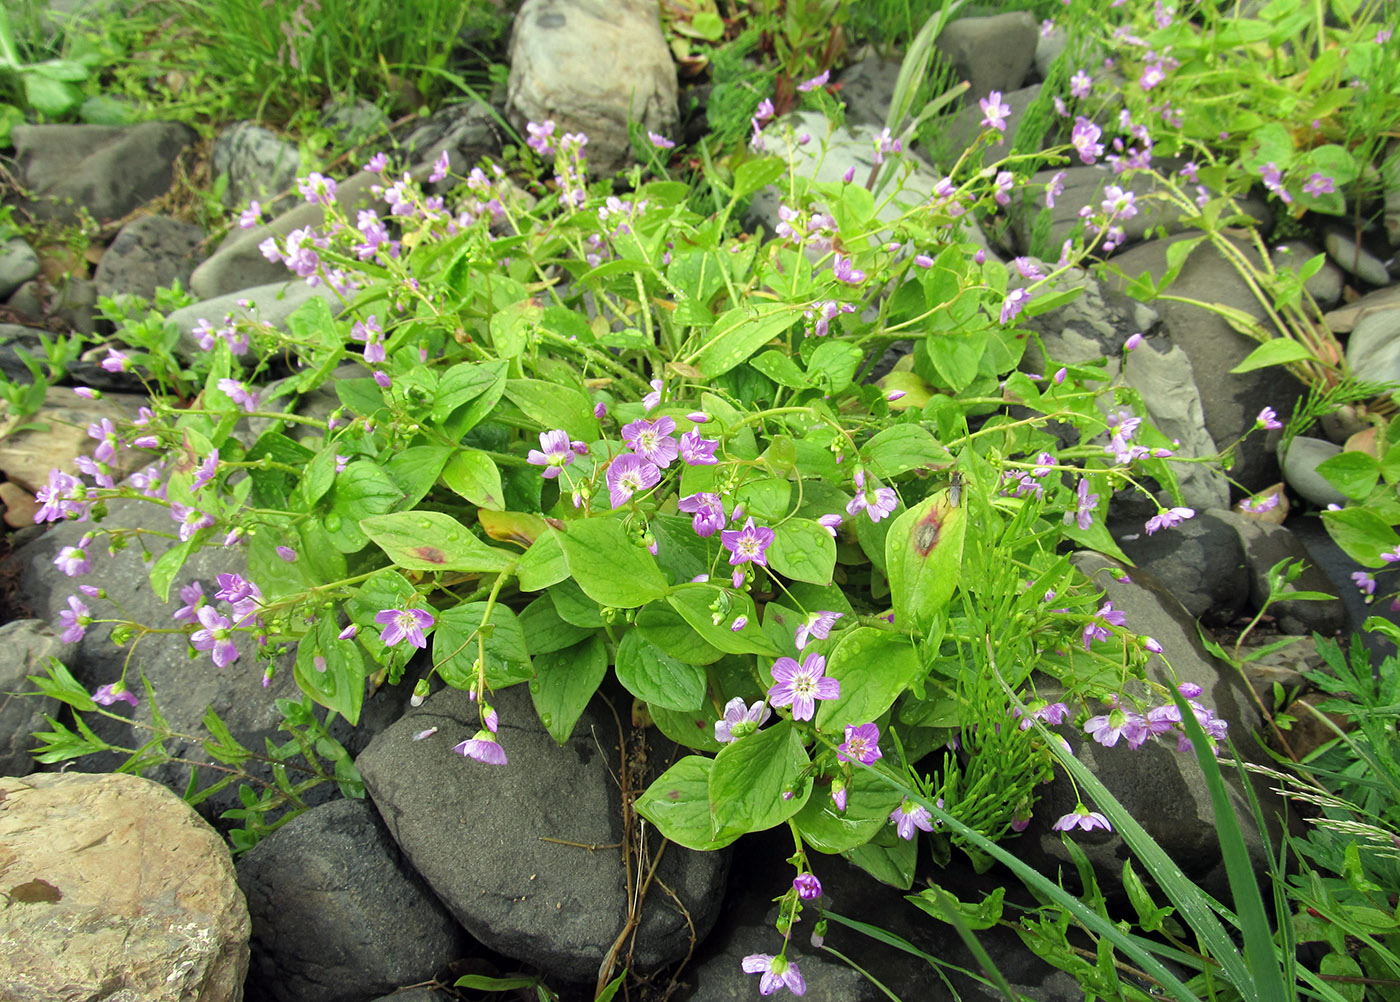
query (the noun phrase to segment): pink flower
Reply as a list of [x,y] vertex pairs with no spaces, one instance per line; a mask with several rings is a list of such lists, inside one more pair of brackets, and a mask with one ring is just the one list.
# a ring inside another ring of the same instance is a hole
[[931,814],[927,809],[906,798],[889,816],[890,822],[895,824],[900,838],[911,841],[915,836],[915,828],[931,833],[934,827]]
[[801,666],[792,658],[782,657],[773,664],[772,673],[775,683],[767,692],[769,702],[774,706],[793,706],[793,718],[799,720],[810,720],[814,716],[816,699],[834,699],[840,696],[840,684],[838,680],[825,676],[825,657],[811,652],[804,660]]
[[429,613],[420,609],[383,609],[374,616],[374,621],[382,627],[380,638],[385,647],[394,646],[406,638],[410,645],[421,649],[426,648],[427,642],[423,631],[433,626],[436,619]]
[[662,149],[671,149],[675,147],[675,142],[655,132],[648,131],[647,135],[650,142],[656,147]]
[[693,514],[692,527],[698,536],[708,537],[723,528],[726,522],[726,516],[722,499],[718,494],[707,492],[700,492],[681,498],[678,502],[678,510]]
[[484,729],[478,731],[473,737],[464,741],[453,747],[452,751],[488,764],[497,765],[507,765],[507,757],[504,750],[490,732]]
[[741,530],[725,530],[721,532],[721,541],[724,547],[731,552],[730,565],[734,566],[750,562],[767,567],[766,551],[775,538],[775,532],[770,528],[755,525],[753,518],[749,517]]
[[1106,818],[1100,813],[1090,811],[1081,804],[1074,811],[1061,817],[1052,825],[1052,829],[1058,831],[1069,831],[1077,827],[1087,831],[1097,828],[1102,828],[1107,831],[1112,831],[1112,827]]
[[892,488],[884,487],[866,491],[864,471],[858,469],[854,476],[857,494],[846,506],[846,513],[853,516],[864,510],[873,522],[878,522],[893,513],[898,504],[898,496]]
[[1145,525],[1147,534],[1151,535],[1160,529],[1176,527],[1184,520],[1193,517],[1195,513],[1193,508],[1179,506],[1163,510],[1148,520]]
[[434,164],[428,178],[428,183],[435,183],[442,180],[447,176],[450,166],[448,151],[443,149]]
[[527,457],[528,464],[545,466],[542,475],[546,480],[558,477],[563,467],[573,462],[575,457],[567,432],[559,429],[539,433],[541,450],[530,450]]
[[762,975],[760,983],[760,994],[764,996],[772,995],[781,988],[786,987],[796,995],[804,995],[806,991],[806,984],[795,963],[782,956],[775,956],[760,954],[753,954],[744,957],[740,963],[745,973],[758,973]]
[[190,638],[192,646],[198,651],[211,651],[212,658],[217,667],[223,668],[240,656],[236,646],[230,638],[233,624],[228,618],[218,614],[212,606],[200,606],[196,613],[202,628],[193,632]]
[[985,117],[978,123],[984,128],[992,128],[1004,133],[1006,129],[1006,118],[1011,112],[1010,107],[1002,102],[1002,95],[1000,91],[992,90],[986,98],[979,99],[979,105]]
[[668,416],[664,416],[652,421],[642,419],[626,424],[621,430],[624,441],[642,460],[654,464],[663,469],[669,466],[679,455],[679,447],[672,435],[676,429],[675,420]]
[[764,701],[757,701],[750,708],[742,697],[735,697],[726,704],[723,718],[714,723],[714,737],[717,743],[728,743],[755,731],[772,716],[772,711]]
[[1083,98],[1089,95],[1093,80],[1083,69],[1079,69],[1071,78],[1070,83],[1070,92],[1073,97],[1078,98]]
[[845,725],[845,741],[837,750],[838,761],[847,762],[858,762],[868,766],[883,756],[877,744],[879,737],[878,727],[872,722],[861,725]]
[[1265,406],[1256,418],[1256,427],[1266,430],[1278,430],[1283,428],[1283,424],[1277,419],[1276,413],[1272,407]]
[[797,86],[797,90],[804,93],[812,91],[825,86],[830,78],[830,70],[828,69],[818,75],[803,82]]
[[635,492],[649,489],[659,483],[661,476],[660,470],[654,463],[646,462],[633,453],[622,453],[613,460],[607,469],[606,478],[612,507],[616,509],[631,499]]
[[812,636],[818,639],[826,639],[837,620],[843,616],[842,612],[826,611],[817,611],[807,616],[797,628],[795,634],[795,643],[798,650],[803,650]]
[[135,707],[139,705],[139,701],[123,682],[105,684],[99,688],[91,695],[94,702],[104,706],[111,706],[117,701],[124,701]]

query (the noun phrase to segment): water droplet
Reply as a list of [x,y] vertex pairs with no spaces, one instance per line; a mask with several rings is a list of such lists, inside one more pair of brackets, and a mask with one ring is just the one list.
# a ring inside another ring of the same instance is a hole
[[552,714],[548,713],[544,713],[540,715],[541,722],[548,730],[552,725]]
[[538,694],[540,691],[540,683],[536,680],[528,683],[529,691],[533,694]]
[[334,511],[326,515],[324,519],[324,524],[327,530],[331,532],[336,532],[340,530],[342,525],[342,520],[340,515]]

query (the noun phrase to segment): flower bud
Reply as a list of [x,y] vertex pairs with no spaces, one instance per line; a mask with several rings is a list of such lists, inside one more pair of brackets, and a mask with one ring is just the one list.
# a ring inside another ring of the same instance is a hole
[[430,688],[429,683],[426,678],[420,678],[415,684],[413,692],[410,700],[411,706],[418,707],[423,703],[430,692]]

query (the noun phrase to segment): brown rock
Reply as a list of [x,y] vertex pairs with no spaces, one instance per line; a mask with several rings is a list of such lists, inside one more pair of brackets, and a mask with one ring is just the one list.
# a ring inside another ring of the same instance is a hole
[[22,1002],[80,1002],[121,997],[157,1002],[241,1002],[249,957],[249,917],[228,850],[218,835],[172,792],[148,779],[122,774],[45,774],[0,779],[0,890],[9,897],[8,907],[0,908],[0,998]]
[[[73,460],[80,455],[91,455],[98,443],[87,434],[87,427],[105,417],[118,421],[135,418],[138,406],[148,403],[146,398],[133,395],[105,394],[100,400],[90,400],[77,396],[68,388],[51,387],[39,412],[23,423],[30,425],[48,426],[6,434],[0,442],[0,468],[9,480],[33,492],[48,482],[50,470],[56,467],[76,476],[79,472]],[[119,451],[112,464],[114,478],[119,482],[131,473],[150,462],[150,453],[138,449]]]

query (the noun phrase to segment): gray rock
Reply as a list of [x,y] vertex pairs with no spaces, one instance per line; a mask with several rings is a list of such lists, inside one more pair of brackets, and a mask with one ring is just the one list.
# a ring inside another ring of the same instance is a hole
[[[544,837],[585,845],[614,846],[622,840],[621,801],[613,776],[616,726],[611,715],[594,703],[584,714],[569,741],[561,749],[542,727],[524,685],[495,693],[491,700],[500,717],[499,739],[510,761],[504,766],[487,765],[452,753],[452,746],[480,729],[477,707],[462,690],[443,689],[378,736],[356,761],[371,797],[404,854],[461,923],[479,941],[500,953],[528,962],[563,980],[592,982],[625,922],[627,907],[622,861],[616,848],[593,850],[543,841]],[[689,923],[664,893],[646,896],[633,954],[634,969],[655,967],[684,957],[692,947],[690,924],[698,942],[715,922],[729,853],[700,853],[669,845],[657,875],[689,912]],[[433,725],[439,732],[422,741],[413,741],[414,734]],[[466,851],[472,865],[461,864]]]
[[1040,25],[1027,10],[986,17],[966,17],[955,20],[944,27],[935,43],[938,50],[954,67],[960,79],[967,80],[971,85],[963,101],[973,107],[993,90],[1006,94],[1020,89],[1036,56]]
[[[782,946],[782,936],[770,924],[738,926],[726,936],[724,949],[699,964],[691,974],[696,987],[687,995],[681,996],[682,1002],[749,1002],[757,995],[760,975],[744,973],[741,964],[744,957],[753,954],[774,955]],[[806,984],[805,1002],[873,1002],[884,997],[876,988],[853,969],[798,942],[799,936],[795,935],[786,955],[797,967]]]
[[12,132],[18,168],[25,187],[36,195],[35,199],[17,199],[18,206],[42,219],[53,219],[64,223],[77,222],[81,207],[100,223],[120,218],[168,190],[174,178],[174,160],[195,138],[193,131],[181,123],[146,122],[130,126],[68,125],[17,125]]
[[1384,263],[1378,258],[1356,242],[1351,234],[1341,229],[1329,228],[1324,235],[1324,245],[1331,259],[1344,270],[1366,282],[1378,286],[1390,285],[1390,276]]
[[1309,501],[1322,507],[1332,504],[1344,505],[1348,499],[1317,472],[1317,466],[1343,451],[1341,446],[1325,440],[1304,436],[1296,436],[1289,445],[1286,454],[1281,456],[1281,465],[1284,478],[1292,489]]
[[1047,34],[1042,33],[1038,34],[1035,53],[1035,64],[1037,72],[1042,80],[1048,79],[1052,65],[1068,45],[1068,31],[1061,25],[1057,25]]
[[[168,315],[167,322],[175,323],[182,333],[175,350],[176,354],[185,359],[193,358],[201,350],[193,331],[200,319],[206,319],[217,328],[228,314],[258,320],[282,330],[287,317],[310,298],[317,297],[325,299],[330,303],[333,313],[338,313],[343,305],[341,299],[323,283],[313,287],[294,276],[291,281],[283,280],[222,295],[179,309]],[[238,305],[242,299],[250,303],[247,309]]]
[[363,800],[340,800],[311,809],[264,839],[239,858],[236,869],[252,921],[251,960],[246,990],[251,997],[280,1002],[341,1002],[389,992],[399,985],[427,981],[468,950],[468,938],[416,873],[406,863],[373,807]]
[[0,298],[7,298],[23,284],[38,275],[40,270],[40,262],[36,253],[25,240],[17,238],[6,241],[0,248]]
[[88,334],[95,333],[103,323],[96,314],[97,292],[95,284],[88,279],[72,277],[55,289],[41,277],[29,281],[20,286],[6,303],[16,314],[73,332]]
[[1324,318],[1328,328],[1333,334],[1342,334],[1352,331],[1361,319],[1373,312],[1400,308],[1400,283],[1375,290],[1348,304],[1329,311]]
[[1400,382],[1400,303],[1390,307],[1366,312],[1356,323],[1347,341],[1346,354],[1348,365],[1358,379],[1379,382]]
[[[1191,879],[1216,896],[1229,894],[1208,791],[1194,754],[1178,752],[1170,735],[1130,750],[1123,741],[1108,749],[1079,734],[1070,734],[1074,753],[1101,781]],[[1210,656],[1201,645],[1194,618],[1146,571],[1133,570],[1131,583],[1118,583],[1121,566],[1100,554],[1080,552],[1075,558],[1076,565],[1099,584],[1115,608],[1126,612],[1129,629],[1155,638],[1164,648],[1172,669],[1154,655],[1148,667],[1148,677],[1165,686],[1191,681],[1203,687],[1201,702],[1229,724],[1229,735],[1247,761],[1270,761],[1253,739],[1261,723],[1244,681],[1232,669]],[[1050,828],[1055,819],[1076,809],[1078,795],[1066,779],[1056,778],[1035,808],[1033,820],[1016,848],[1021,858],[1046,874],[1060,871],[1072,879],[1075,870],[1058,833]],[[1106,893],[1114,894],[1127,850],[1119,834],[1095,831],[1074,833],[1075,844],[1087,854]],[[1251,822],[1252,813],[1243,792],[1241,771],[1227,768],[1223,771],[1230,803],[1244,830],[1246,846],[1257,869],[1264,869],[1267,847]],[[1270,844],[1278,844],[1277,816],[1287,816],[1287,803],[1269,789],[1270,782],[1254,780],[1253,785],[1270,828]],[[1141,687],[1129,686],[1130,692],[1142,695]]]
[[[1341,270],[1329,260],[1325,260],[1320,270],[1305,282],[1305,289],[1325,310],[1340,301],[1344,282]],[[1321,252],[1303,240],[1286,241],[1272,250],[1271,259],[1276,268],[1300,268]]]
[[845,121],[848,128],[859,126],[873,126],[877,132],[884,127],[896,85],[901,63],[896,60],[887,60],[872,54],[843,70],[838,79],[841,86],[839,95],[845,106]]
[[366,99],[358,99],[352,102],[337,101],[332,97],[322,104],[322,125],[335,133],[342,144],[349,146],[358,146],[383,135],[391,122],[382,109]]
[[[16,324],[0,324],[0,372],[16,383],[27,384],[33,379],[28,368],[19,357],[20,351],[42,363],[46,355],[41,338],[53,339],[52,333]],[[67,378],[58,385],[85,386],[107,392],[146,394],[145,387],[133,373],[111,373],[100,367],[100,360],[108,355],[105,347],[92,349],[66,366]]]
[[283,139],[271,130],[250,121],[239,121],[222,130],[214,141],[211,156],[215,177],[227,175],[228,181],[222,200],[225,206],[242,208],[255,199],[263,203],[265,211],[276,213],[289,208],[298,201],[294,185],[299,166],[299,153],[296,144]]
[[1250,578],[1243,545],[1232,523],[1219,517],[1219,512],[1199,510],[1195,516],[1174,527],[1148,535],[1140,523],[1134,522],[1125,533],[1122,524],[1110,524],[1110,528],[1123,550],[1138,567],[1131,573],[1145,572],[1169,591],[1192,616],[1212,622],[1229,622],[1244,606],[1250,595]]
[[[193,293],[204,301],[270,283],[292,281],[304,285],[281,261],[269,261],[258,248],[270,236],[285,237],[294,230],[305,227],[323,228],[328,223],[325,207],[302,202],[267,223],[246,230],[234,229],[213,255],[194,270],[190,284]],[[338,184],[336,205],[353,225],[357,210],[376,204],[369,189],[381,180],[378,175],[360,171]]]
[[[1246,437],[1264,406],[1272,406],[1278,414],[1289,414],[1304,389],[1287,371],[1274,367],[1236,375],[1229,372],[1258,345],[1214,313],[1194,305],[1163,299],[1153,303],[1160,315],[1163,329],[1189,357],[1202,404],[1207,432],[1216,443],[1234,443]],[[1190,254],[1171,289],[1207,303],[1219,303],[1239,310],[1264,323],[1265,311],[1233,267],[1208,245],[1200,245]],[[1256,433],[1234,448],[1235,463],[1228,474],[1246,490],[1257,491],[1279,480],[1277,461]],[[1158,280],[1166,272],[1167,239],[1147,241],[1118,255],[1115,263],[1124,275],[1136,276],[1146,270]],[[1121,291],[1125,283],[1121,277],[1105,276],[1105,285]]]
[[[1213,512],[1215,517],[1234,527],[1243,545],[1251,581],[1249,598],[1250,606],[1256,610],[1262,608],[1269,594],[1269,570],[1283,560],[1302,560],[1306,566],[1296,582],[1288,586],[1289,591],[1337,592],[1324,571],[1317,566],[1307,548],[1286,526],[1268,523],[1232,512]],[[1347,618],[1345,605],[1339,597],[1328,601],[1281,600],[1270,606],[1268,611],[1277,621],[1278,628],[1282,633],[1309,635],[1315,632],[1332,637],[1345,627]]]
[[73,654],[73,645],[65,642],[43,620],[21,619],[0,626],[0,776],[26,776],[33,772],[35,763],[29,752],[36,745],[30,734],[48,729],[45,715],[57,717],[60,707],[58,701],[40,694],[26,676],[45,677],[49,657],[66,664]]
[[393,992],[379,997],[371,1002],[457,1002],[459,996],[455,994],[428,986],[416,986]]
[[165,217],[144,215],[123,227],[102,257],[94,277],[97,292],[101,297],[132,293],[150,301],[158,288],[170,288],[176,281],[188,289],[191,274],[203,256],[198,247],[204,237],[203,228]]
[[[1346,609],[1347,621],[1346,632],[1357,635],[1376,662],[1395,653],[1393,644],[1378,631],[1362,631],[1362,625],[1369,616],[1379,616],[1400,626],[1400,612],[1388,601],[1377,602],[1358,588],[1351,575],[1357,572],[1374,573],[1374,569],[1362,566],[1345,553],[1329,535],[1320,518],[1315,516],[1294,517],[1289,520],[1289,528],[1304,545],[1312,563],[1325,573],[1332,586],[1323,590],[1339,596]],[[1387,587],[1383,583],[1378,591]]]
[[502,147],[503,135],[491,106],[475,102],[451,105],[441,108],[426,119],[419,121],[404,138],[401,145],[410,162],[417,163],[434,159],[442,149],[446,149],[463,163],[469,166],[474,165],[483,157],[498,155]]
[[509,52],[508,106],[510,117],[523,136],[526,121],[554,120],[557,136],[569,131],[586,134],[589,174],[595,178],[606,177],[633,161],[628,126],[635,121],[642,130],[670,135],[678,122],[676,73],[670,50],[661,32],[657,5],[647,0],[525,0],[516,16]]

